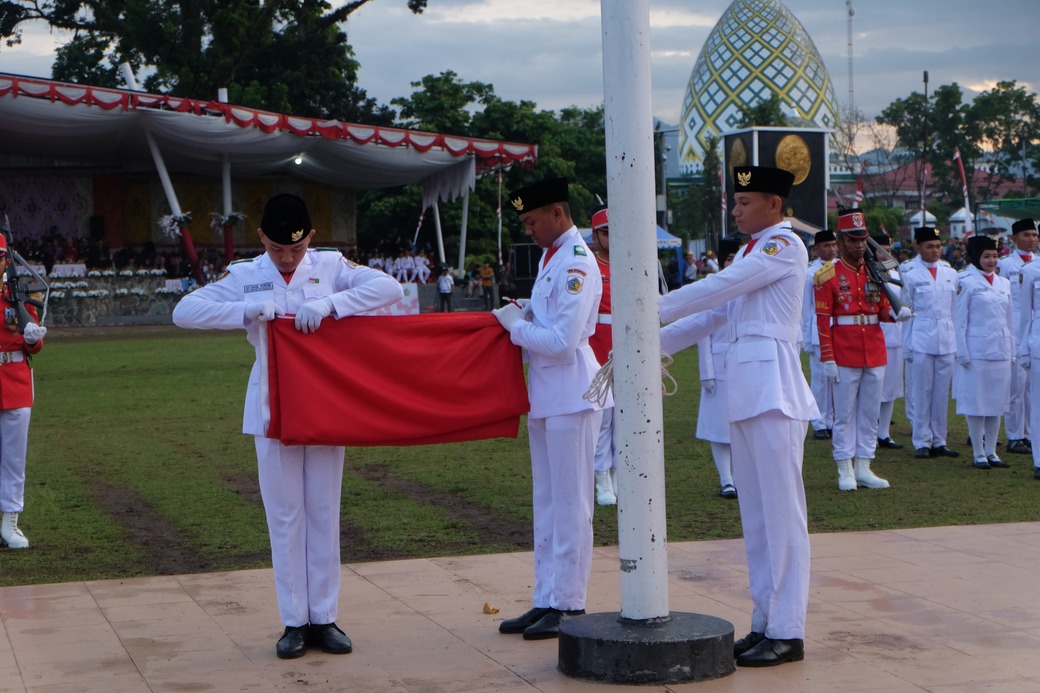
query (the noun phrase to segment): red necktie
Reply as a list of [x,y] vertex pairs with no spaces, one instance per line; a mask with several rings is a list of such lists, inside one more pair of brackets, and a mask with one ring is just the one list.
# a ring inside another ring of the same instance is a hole
[[993,283],[993,275],[983,275],[989,283],[991,286]]
[[745,256],[750,253],[756,243],[758,239],[753,237],[746,246],[745,245],[743,256]]
[[1031,254],[1021,254],[1021,255],[1023,262],[1029,262],[1033,259],[1032,258]]
[[937,268],[933,267],[929,267],[928,269],[932,275],[933,279],[937,279]]
[[544,268],[548,263],[551,258],[556,252],[559,248],[554,246],[547,250],[544,255],[543,260],[542,267]]

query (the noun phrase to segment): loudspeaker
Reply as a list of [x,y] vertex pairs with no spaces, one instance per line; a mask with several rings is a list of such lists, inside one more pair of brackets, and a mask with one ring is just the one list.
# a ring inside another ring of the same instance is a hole
[[92,242],[100,241],[104,240],[105,234],[105,219],[101,216],[91,216],[89,219],[89,237]]

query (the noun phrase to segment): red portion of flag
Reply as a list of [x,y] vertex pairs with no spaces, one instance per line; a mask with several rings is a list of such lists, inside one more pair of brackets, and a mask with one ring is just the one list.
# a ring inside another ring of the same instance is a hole
[[320,329],[308,335],[297,331],[291,319],[273,320],[268,327],[268,360],[270,419],[268,436],[289,444],[351,446],[404,446],[517,436],[520,416],[530,410],[520,351],[492,315],[483,312],[401,316],[364,316],[323,320]]
[[861,166],[861,171],[858,179],[856,191],[854,198],[855,205],[858,209],[865,198],[864,191],[864,178],[865,166]]
[[953,156],[953,160],[957,162],[962,182],[962,194],[964,199],[965,215],[965,238],[974,235],[974,227],[969,198],[969,193],[962,158],[959,151],[959,147],[955,147]]

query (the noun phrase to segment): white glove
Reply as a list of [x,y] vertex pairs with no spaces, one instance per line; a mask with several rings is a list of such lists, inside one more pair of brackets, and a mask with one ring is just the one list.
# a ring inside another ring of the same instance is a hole
[[493,314],[505,330],[510,331],[513,325],[524,320],[524,310],[518,305],[511,302],[504,306],[492,311]]
[[897,313],[893,309],[890,313],[891,317],[898,322],[904,322],[909,319],[913,317],[912,311],[905,306],[902,306]]
[[700,381],[703,389],[707,394],[712,395],[715,393],[716,383],[715,379],[705,379]]
[[23,337],[26,344],[33,345],[35,344],[45,336],[47,332],[47,328],[39,325],[33,322],[29,322],[26,326],[23,333]]
[[263,302],[246,303],[244,314],[246,319],[250,321],[268,321],[272,320],[279,315],[284,315],[284,311],[273,301],[267,301]]
[[840,380],[838,369],[835,361],[826,361],[822,363],[822,367],[824,376],[833,383],[838,383]]
[[963,368],[967,369],[971,369],[971,360],[969,356],[965,355],[957,355],[956,360],[957,364]]
[[333,307],[332,301],[329,297],[325,297],[302,304],[295,317],[295,328],[305,334],[315,332],[318,328],[322,319],[330,315]]

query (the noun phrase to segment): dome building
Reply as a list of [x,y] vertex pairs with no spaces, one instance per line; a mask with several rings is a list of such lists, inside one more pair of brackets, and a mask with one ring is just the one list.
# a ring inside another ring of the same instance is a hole
[[734,0],[710,33],[698,57],[690,77],[682,109],[679,161],[683,175],[695,175],[701,173],[706,141],[710,136],[737,129],[741,118],[739,105],[752,106],[778,93],[788,113],[810,127],[833,129],[837,124],[834,92],[829,74],[812,40],[800,22],[780,0]]

